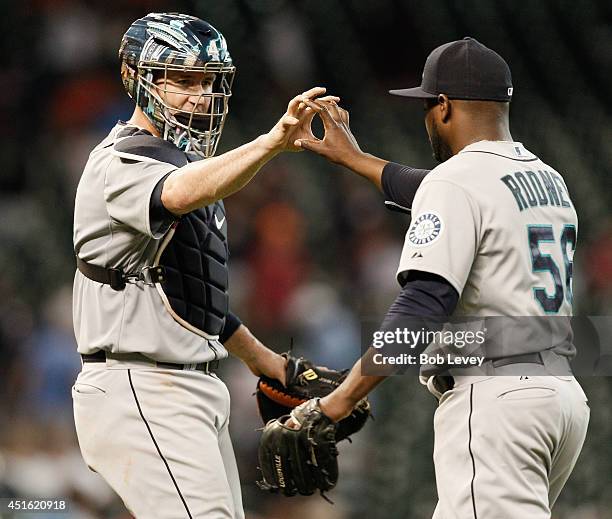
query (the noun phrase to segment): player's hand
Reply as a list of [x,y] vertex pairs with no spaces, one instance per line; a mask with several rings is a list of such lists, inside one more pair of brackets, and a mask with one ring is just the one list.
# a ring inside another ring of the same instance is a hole
[[354,404],[343,399],[338,391],[335,391],[320,399],[319,404],[321,411],[334,422],[338,422],[350,415],[354,409]]
[[304,151],[301,147],[295,145],[295,141],[303,139],[315,139],[311,129],[311,124],[316,112],[305,103],[317,98],[321,101],[326,102],[336,102],[340,99],[335,96],[329,96],[321,97],[327,90],[322,87],[315,87],[295,97],[289,103],[286,112],[271,130],[265,136],[267,144],[272,149],[276,151]]
[[316,137],[300,138],[294,142],[295,146],[315,152],[333,162],[349,167],[352,161],[363,153],[350,129],[348,111],[339,106],[335,100],[319,99],[305,99],[304,104],[321,118],[325,132],[323,139],[317,139]]
[[287,359],[281,355],[273,352],[273,354],[267,360],[265,364],[259,367],[260,375],[264,375],[270,378],[276,379],[286,386],[287,382]]
[[[353,409],[353,405],[343,400],[338,392],[334,391],[319,400],[319,406],[324,415],[328,417],[331,421],[336,423],[349,416]],[[291,416],[285,423],[286,426],[293,429],[299,429],[299,425]]]

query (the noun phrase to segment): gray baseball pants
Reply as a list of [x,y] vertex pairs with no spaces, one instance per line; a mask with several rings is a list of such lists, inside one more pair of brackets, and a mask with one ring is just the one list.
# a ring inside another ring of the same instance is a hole
[[573,377],[530,376],[455,377],[455,387],[442,395],[434,419],[435,442],[434,449],[434,460],[439,501],[433,515],[433,519],[550,519],[551,509],[573,469],[585,439],[590,414],[587,399],[580,385]]
[[103,477],[122,499],[129,510],[136,518],[183,519],[187,518],[244,519],[238,472],[228,429],[230,404],[229,393],[224,383],[214,375],[195,371],[166,370],[137,363],[113,363],[85,363],[72,390],[76,430],[82,454],[88,466]]

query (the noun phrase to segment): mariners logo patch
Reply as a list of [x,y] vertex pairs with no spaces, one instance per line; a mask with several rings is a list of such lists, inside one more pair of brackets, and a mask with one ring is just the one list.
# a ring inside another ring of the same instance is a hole
[[419,247],[429,245],[440,237],[443,227],[443,222],[439,215],[433,212],[429,212],[421,214],[414,219],[408,231],[408,239],[411,245]]

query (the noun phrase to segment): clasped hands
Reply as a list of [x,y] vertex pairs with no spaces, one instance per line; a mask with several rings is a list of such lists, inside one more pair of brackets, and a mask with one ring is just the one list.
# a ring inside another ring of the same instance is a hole
[[[339,97],[330,95],[324,96],[326,89],[322,87],[315,87],[295,97],[290,101],[286,112],[273,129],[269,133],[285,151],[299,151],[308,150],[316,153],[335,163],[347,166],[356,155],[363,154],[349,127],[349,112],[338,105]],[[312,122],[315,116],[321,117],[325,133],[323,139],[319,139],[312,133]]]

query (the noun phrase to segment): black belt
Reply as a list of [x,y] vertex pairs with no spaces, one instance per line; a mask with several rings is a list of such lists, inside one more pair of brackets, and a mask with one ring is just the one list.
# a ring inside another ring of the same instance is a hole
[[544,365],[544,362],[540,353],[532,353],[520,355],[513,356],[497,359],[491,359],[493,367],[496,368],[508,365],[525,363],[530,364],[535,364]]
[[[504,366],[516,364],[535,364],[544,365],[544,362],[540,353],[533,353],[495,359],[489,359],[495,369]],[[438,389],[443,393],[453,388],[455,382],[452,375],[436,375]]]
[[[159,368],[165,369],[182,370],[201,371],[205,373],[211,373],[218,369],[219,364],[219,360],[216,360],[202,363],[192,364],[183,364],[163,362],[158,362],[143,355],[137,354],[125,354],[133,359],[140,360],[145,360],[155,365]],[[81,354],[81,357],[84,363],[99,363],[106,362],[107,358],[105,350],[100,350],[92,354]]]
[[97,282],[110,285],[115,290],[120,291],[125,289],[126,283],[129,279],[140,280],[150,284],[162,282],[164,279],[165,270],[163,266],[154,266],[144,267],[139,273],[129,274],[124,273],[122,269],[118,268],[107,268],[89,263],[76,256],[76,262],[78,270],[86,277]]

